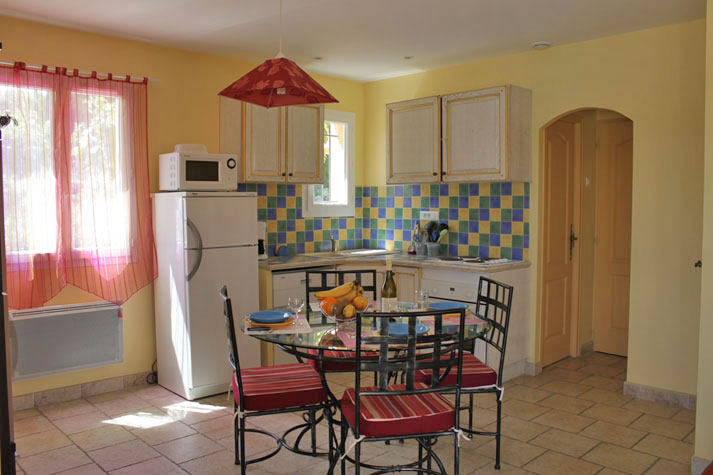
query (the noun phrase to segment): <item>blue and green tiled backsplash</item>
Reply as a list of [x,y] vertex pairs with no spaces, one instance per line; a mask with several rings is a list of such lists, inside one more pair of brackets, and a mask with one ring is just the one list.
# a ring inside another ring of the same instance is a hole
[[277,184],[239,184],[238,191],[258,192],[258,219],[267,222],[267,237],[268,255],[274,255],[277,247],[287,245],[293,253],[317,252],[329,249],[331,236],[339,242],[339,249],[374,248],[406,250],[412,238],[412,232],[421,210],[437,211],[441,222],[449,225],[447,244],[441,244],[441,255],[474,256],[528,260],[529,234],[530,183],[516,182],[492,183],[430,184],[418,185],[392,185],[376,187],[357,186],[355,190],[355,217],[302,218],[302,186]]

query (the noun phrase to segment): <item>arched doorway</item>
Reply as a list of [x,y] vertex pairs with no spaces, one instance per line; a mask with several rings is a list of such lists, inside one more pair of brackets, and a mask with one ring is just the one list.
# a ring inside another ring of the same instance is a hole
[[541,170],[542,208],[541,221],[542,255],[540,279],[540,364],[544,367],[568,356],[575,356],[593,350],[626,356],[628,337],[630,254],[631,250],[631,203],[633,124],[631,120],[614,111],[592,108],[565,114],[546,125],[542,131],[542,166]]

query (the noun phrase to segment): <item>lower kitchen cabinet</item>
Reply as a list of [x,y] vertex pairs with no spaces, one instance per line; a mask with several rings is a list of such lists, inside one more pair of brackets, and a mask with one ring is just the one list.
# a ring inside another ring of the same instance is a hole
[[[414,298],[415,290],[419,288],[419,268],[400,266],[393,266],[394,275],[397,291],[397,298],[401,301],[412,301]],[[386,266],[380,263],[377,265],[357,265],[351,264],[337,266],[338,270],[375,270],[377,277],[377,299],[381,297],[380,293],[385,278]],[[367,297],[371,300],[371,296]]]

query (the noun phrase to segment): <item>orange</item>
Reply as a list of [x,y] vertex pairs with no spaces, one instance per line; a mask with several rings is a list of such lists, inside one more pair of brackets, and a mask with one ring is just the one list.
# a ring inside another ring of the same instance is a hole
[[335,316],[335,308],[338,302],[337,298],[331,297],[325,297],[320,303],[320,307],[322,311],[325,315],[331,316]]
[[365,310],[368,306],[369,302],[368,301],[365,297],[361,296],[357,296],[352,300],[352,304],[358,311]]

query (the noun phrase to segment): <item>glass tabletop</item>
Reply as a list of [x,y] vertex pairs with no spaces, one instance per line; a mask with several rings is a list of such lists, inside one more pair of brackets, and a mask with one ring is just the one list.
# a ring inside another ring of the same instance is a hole
[[[319,313],[310,312],[308,321],[310,328],[309,332],[303,333],[275,333],[276,330],[286,331],[284,326],[270,332],[246,330],[246,323],[244,318],[238,323],[239,329],[248,335],[263,341],[283,346],[304,349],[319,349],[345,351],[354,350],[354,345],[344,341],[350,333],[354,335],[356,326],[355,320],[345,322],[339,321],[331,317],[325,317]],[[488,329],[488,324],[467,311],[464,337],[466,341],[472,340],[484,334]],[[453,328],[453,324],[449,324],[448,320],[458,321],[455,319],[443,319],[443,329]],[[394,323],[406,322],[406,319],[396,318]],[[274,309],[290,312],[285,306]],[[299,318],[305,318],[305,314],[301,314]],[[370,325],[363,324],[364,329]]]

